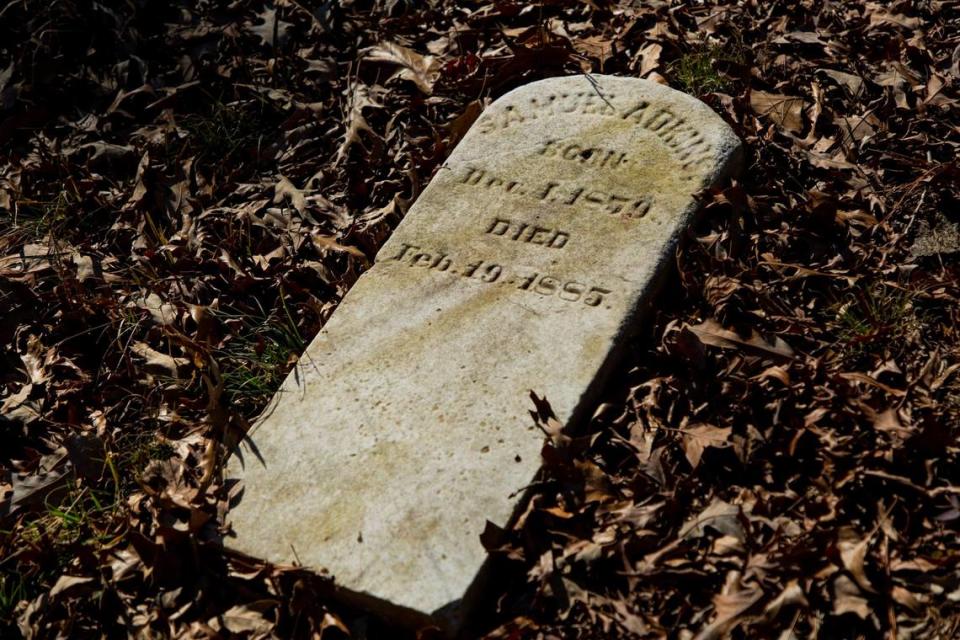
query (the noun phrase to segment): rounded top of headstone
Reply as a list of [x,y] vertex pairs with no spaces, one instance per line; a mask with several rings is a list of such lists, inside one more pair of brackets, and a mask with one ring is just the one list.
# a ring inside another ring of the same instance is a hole
[[[575,75],[535,81],[512,90],[500,97],[487,108],[461,143],[451,160],[470,160],[470,149],[486,154],[498,152],[490,147],[502,147],[505,154],[539,144],[544,140],[582,140],[621,144],[636,151],[640,138],[653,141],[647,162],[655,162],[662,170],[683,173],[684,183],[711,184],[725,176],[720,173],[735,171],[741,143],[727,123],[707,105],[693,96],[649,80],[607,75]],[[618,169],[630,169],[625,165]]]

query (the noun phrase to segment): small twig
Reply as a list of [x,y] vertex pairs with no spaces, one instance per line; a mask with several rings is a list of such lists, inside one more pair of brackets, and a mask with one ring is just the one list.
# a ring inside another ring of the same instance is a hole
[[615,108],[603,94],[597,81],[592,75],[588,73],[584,73],[584,77],[588,80],[594,90],[601,99],[612,109],[616,112]]

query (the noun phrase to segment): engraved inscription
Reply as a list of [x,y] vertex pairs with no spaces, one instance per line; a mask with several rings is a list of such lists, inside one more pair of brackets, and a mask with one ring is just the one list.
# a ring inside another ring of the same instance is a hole
[[511,240],[544,246],[550,248],[561,248],[565,246],[570,237],[568,233],[561,231],[530,224],[522,223],[500,218],[495,218],[486,229],[487,234]]
[[524,186],[519,182],[515,180],[510,180],[493,175],[485,170],[474,167],[467,167],[467,172],[460,181],[461,183],[473,186],[480,186],[488,188],[494,188],[518,195],[527,195],[529,192],[529,188]]
[[539,154],[545,157],[554,157],[576,162],[583,165],[594,168],[616,168],[630,165],[632,161],[626,153],[594,147],[586,147],[573,142],[566,142],[554,140],[549,140],[539,149]]
[[488,133],[533,120],[571,113],[591,115],[616,116],[617,112],[611,102],[616,96],[611,94],[602,95],[594,91],[580,91],[582,92],[562,93],[540,96],[531,96],[522,107],[515,105],[508,105],[496,113],[487,112],[477,121],[476,125],[481,133]]
[[651,111],[649,102],[641,100],[630,109],[623,113],[622,117],[631,121],[654,134],[668,146],[682,164],[683,169],[690,169],[694,165],[709,158],[712,152],[710,145],[701,132],[682,117],[664,106]]
[[[487,134],[541,118],[565,114],[594,115],[604,117],[617,117],[628,120],[653,133],[664,142],[681,163],[684,169],[689,169],[695,164],[711,157],[712,149],[706,138],[695,126],[688,123],[685,118],[664,106],[651,111],[649,102],[641,100],[624,109],[619,109],[614,106],[616,95],[602,95],[597,92],[584,91],[580,92],[555,94],[541,97],[531,97],[524,103],[506,106],[497,113],[484,113],[476,125],[481,133]],[[571,151],[571,157],[561,156],[570,161],[577,156]]]
[[468,166],[459,183],[471,186],[477,186],[518,196],[530,198],[553,204],[586,206],[611,215],[620,215],[627,218],[638,219],[642,218],[650,211],[653,201],[651,196],[631,196],[620,193],[613,193],[593,188],[583,187],[575,184],[550,181],[539,185],[527,184],[494,175],[487,170]]
[[444,252],[426,250],[419,246],[403,243],[399,253],[390,258],[391,261],[398,261],[407,266],[448,273],[478,283],[502,285],[546,297],[556,297],[566,302],[577,303],[592,307],[599,307],[612,291],[603,287],[521,269],[514,270],[502,265],[482,260],[473,260],[462,264]]

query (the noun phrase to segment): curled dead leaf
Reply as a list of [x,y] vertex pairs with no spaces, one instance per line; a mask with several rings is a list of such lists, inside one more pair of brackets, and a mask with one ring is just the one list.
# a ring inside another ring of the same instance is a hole
[[853,580],[845,574],[839,574],[833,581],[833,611],[838,616],[848,613],[852,613],[865,620],[871,615],[871,609],[867,600],[862,596],[862,592]]
[[747,538],[741,518],[741,510],[740,506],[729,503],[715,497],[712,502],[701,512],[685,523],[678,533],[679,538],[694,538],[706,535],[708,528],[725,535],[731,536],[742,542]]
[[147,344],[143,342],[135,342],[131,347],[131,351],[146,360],[146,366],[148,370],[169,375],[173,377],[179,377],[180,369],[190,366],[190,359],[183,357],[176,357],[156,351]]
[[807,103],[803,98],[755,90],[750,93],[750,103],[752,108],[757,115],[764,116],[790,132],[798,134],[802,131],[803,125],[802,112]]
[[693,468],[698,466],[704,452],[707,448],[724,448],[729,446],[728,438],[731,432],[730,428],[718,427],[708,424],[700,424],[687,427],[683,429],[682,445],[687,458]]
[[740,572],[732,571],[727,576],[725,584],[720,593],[716,594],[713,599],[715,614],[714,620],[697,634],[694,640],[719,640],[725,637],[742,622],[744,615],[757,603],[763,598],[763,591],[758,587],[752,584],[746,585],[742,582]]
[[177,315],[176,307],[172,304],[163,300],[158,294],[152,292],[144,296],[138,298],[133,301],[132,305],[148,312],[156,323],[162,325],[171,325],[176,321]]
[[756,380],[772,379],[777,380],[785,386],[790,386],[791,382],[789,371],[785,367],[775,365],[768,368],[753,378]]
[[853,96],[858,96],[864,91],[864,81],[860,76],[842,71],[831,69],[822,68],[817,71],[828,77],[840,86],[844,88]]
[[707,345],[730,349],[743,349],[749,351],[755,351],[784,358],[792,358],[794,353],[791,347],[779,337],[775,337],[771,340],[766,340],[753,330],[748,337],[743,337],[735,331],[726,329],[714,320],[708,319],[702,323],[694,326],[688,326],[689,330],[694,333],[701,342]]
[[901,397],[907,393],[903,390],[894,388],[877,380],[869,375],[861,372],[848,372],[838,374],[840,378],[853,382],[858,382],[880,389],[889,394],[894,396]]
[[330,250],[347,253],[362,260],[366,263],[368,260],[367,256],[357,247],[340,244],[334,237],[324,236],[317,234],[311,234],[311,240],[315,247],[322,253]]
[[639,76],[642,77],[660,67],[660,57],[663,50],[663,45],[653,42],[647,42],[639,51],[637,56],[640,60]]
[[411,81],[425,94],[430,95],[433,91],[433,86],[439,74],[440,68],[440,63],[434,56],[420,54],[407,47],[391,42],[383,42],[370,49],[366,57],[367,60],[375,62],[385,62],[395,64],[403,67],[393,77]]
[[298,189],[284,176],[280,174],[279,179],[274,188],[275,192],[273,203],[281,203],[285,198],[289,198],[291,205],[302,215],[306,208],[306,199],[302,191]]
[[809,607],[809,602],[806,597],[802,588],[797,580],[791,580],[787,584],[776,598],[769,602],[764,609],[764,619],[769,622],[777,618],[784,609],[795,607]]
[[367,108],[382,107],[371,95],[371,89],[365,85],[357,83],[352,89],[348,103],[347,124],[343,139],[338,148],[335,163],[338,164],[346,158],[352,146],[362,142],[360,135],[363,131],[376,140],[378,137],[366,120],[362,111]]
[[83,586],[88,584],[93,581],[94,577],[84,576],[79,576],[61,575],[49,593],[50,597],[55,597],[62,594],[67,594],[72,591],[75,591]]
[[279,603],[275,600],[262,600],[244,605],[235,605],[215,619],[211,621],[211,626],[217,628],[221,622],[224,629],[235,634],[269,634],[274,628],[274,623],[264,616],[264,612],[276,607]]
[[865,562],[870,543],[871,535],[861,539],[857,538],[854,531],[845,529],[841,531],[842,539],[838,542],[838,546],[844,567],[850,574],[861,589],[872,593],[876,592],[865,572]]

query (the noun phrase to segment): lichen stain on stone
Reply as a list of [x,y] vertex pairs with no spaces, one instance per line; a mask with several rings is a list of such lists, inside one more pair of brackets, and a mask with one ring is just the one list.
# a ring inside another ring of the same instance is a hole
[[[355,463],[348,468],[336,470],[340,488],[335,496],[329,496],[320,499],[324,509],[302,514],[305,518],[303,531],[319,540],[328,541],[336,539],[357,541],[358,535],[362,534],[367,515],[367,507],[360,498],[382,484],[383,474],[396,477],[402,465],[415,465],[417,458],[413,449],[409,444],[393,441],[379,440],[370,448],[359,452],[355,459]],[[287,495],[284,500],[296,499],[296,496]],[[334,471],[321,468],[320,473]]]

